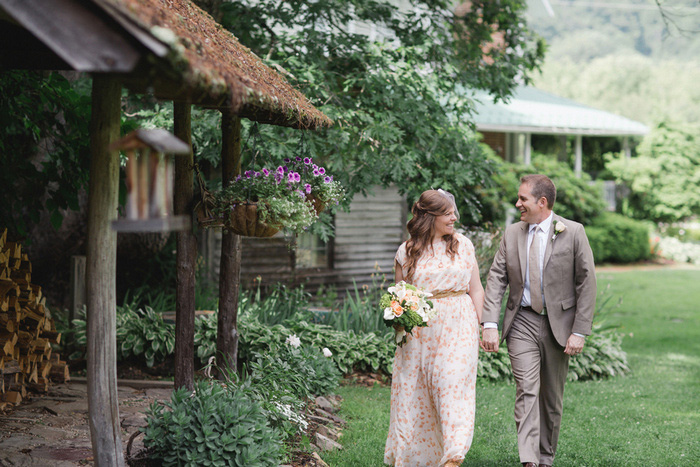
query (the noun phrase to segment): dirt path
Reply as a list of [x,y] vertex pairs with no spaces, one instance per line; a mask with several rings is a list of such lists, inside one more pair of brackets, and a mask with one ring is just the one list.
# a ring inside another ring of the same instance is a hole
[[[94,465],[92,454],[88,421],[87,386],[82,378],[71,382],[52,386],[47,395],[32,394],[30,402],[25,402],[8,413],[0,414],[0,466],[15,466],[58,467]],[[153,381],[122,381],[118,383],[119,410],[122,433],[122,443],[125,455],[127,443],[131,434],[146,424],[145,411],[153,401],[169,399],[172,391],[172,383]],[[143,447],[141,435],[132,444],[131,453],[135,454]]]

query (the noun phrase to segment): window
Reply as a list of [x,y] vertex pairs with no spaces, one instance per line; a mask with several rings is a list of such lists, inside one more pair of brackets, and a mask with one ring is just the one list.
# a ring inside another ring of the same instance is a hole
[[309,233],[303,233],[297,237],[296,254],[296,269],[311,268],[326,268],[328,265],[328,244],[324,242],[316,235]]

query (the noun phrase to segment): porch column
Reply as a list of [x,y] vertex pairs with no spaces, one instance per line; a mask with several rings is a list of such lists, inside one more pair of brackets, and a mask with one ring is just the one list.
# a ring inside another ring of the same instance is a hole
[[623,139],[623,148],[626,160],[631,158],[631,147],[629,143],[629,138],[630,137],[626,136]]
[[525,133],[524,136],[525,142],[524,140],[523,155],[524,164],[526,165],[530,165],[531,163],[531,133]]
[[575,163],[574,170],[576,177],[580,178],[582,173],[582,135],[576,135],[575,148]]
[[117,234],[111,227],[111,222],[117,218],[119,182],[119,161],[118,152],[109,148],[111,143],[119,137],[121,104],[121,83],[111,76],[95,74],[93,78],[92,97],[92,111],[90,123],[90,148],[91,154],[88,205],[88,222],[86,272],[87,336],[87,388],[89,423],[94,463],[99,466],[124,466],[117,388],[116,299],[116,264]]

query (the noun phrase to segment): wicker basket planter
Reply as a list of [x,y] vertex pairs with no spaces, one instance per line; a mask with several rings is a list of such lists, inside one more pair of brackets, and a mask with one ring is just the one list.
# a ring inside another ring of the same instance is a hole
[[257,203],[253,202],[245,202],[234,206],[228,214],[224,227],[233,232],[239,235],[253,237],[270,237],[276,234],[280,230],[281,226],[272,226],[264,223],[260,220],[258,210]]
[[313,196],[312,195],[309,199],[313,205],[314,210],[318,216],[325,208],[326,204],[324,203],[319,199]]

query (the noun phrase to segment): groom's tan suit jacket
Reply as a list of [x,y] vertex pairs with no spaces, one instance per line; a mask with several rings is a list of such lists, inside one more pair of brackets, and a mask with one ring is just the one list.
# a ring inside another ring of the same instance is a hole
[[[552,239],[554,232],[554,222],[550,230],[543,262],[542,280],[547,314],[550,325],[557,342],[564,348],[571,333],[591,335],[592,320],[595,309],[596,289],[596,282],[593,256],[582,225],[554,214],[552,220],[565,226],[565,230],[559,233]],[[502,298],[507,286],[511,286],[502,325],[502,341],[508,335],[514,318],[520,307],[524,288],[528,250],[527,242],[529,227],[528,223],[521,221],[507,227],[488,276],[482,322],[499,322]]]

